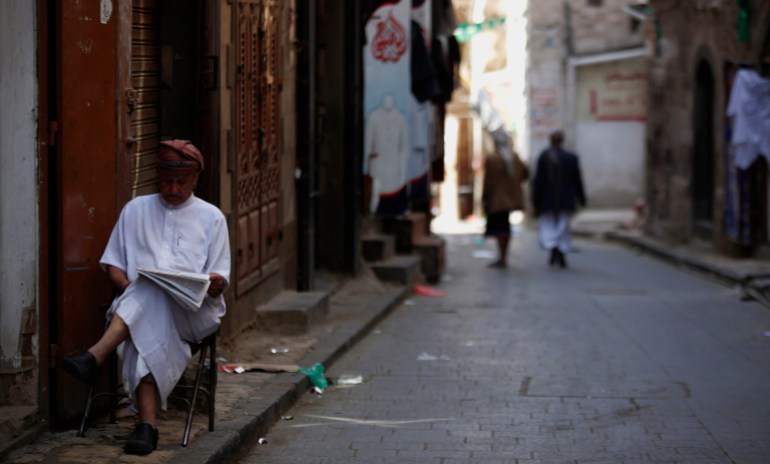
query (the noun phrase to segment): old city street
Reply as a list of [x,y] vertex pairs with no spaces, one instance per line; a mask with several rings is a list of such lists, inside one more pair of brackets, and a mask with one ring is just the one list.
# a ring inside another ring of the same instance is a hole
[[[603,242],[576,240],[568,269],[549,268],[532,232],[525,232],[515,238],[508,270],[486,268],[493,243],[480,246],[471,235],[447,236],[449,267],[441,289],[445,296],[411,296],[326,373],[334,383],[322,395],[308,394],[264,438],[242,463],[511,463],[762,463],[770,456],[770,335],[770,308],[741,297],[740,291],[673,267],[630,248]],[[353,385],[341,385],[339,379],[353,379]]]

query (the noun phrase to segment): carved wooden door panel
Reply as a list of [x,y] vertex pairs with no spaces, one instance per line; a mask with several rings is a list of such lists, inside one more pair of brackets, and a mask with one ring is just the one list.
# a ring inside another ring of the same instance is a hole
[[282,5],[280,1],[262,0],[239,0],[236,4],[237,21],[236,26],[235,81],[236,103],[235,107],[236,205],[237,220],[236,293],[241,295],[278,269],[279,242],[281,237],[280,215],[280,166],[281,138],[280,109],[281,71],[278,40]]

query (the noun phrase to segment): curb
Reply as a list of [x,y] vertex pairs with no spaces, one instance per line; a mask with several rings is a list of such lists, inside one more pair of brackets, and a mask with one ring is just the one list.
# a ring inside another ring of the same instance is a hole
[[48,424],[40,422],[34,426],[22,432],[19,436],[6,443],[0,443],[0,462],[3,462],[12,452],[31,444],[45,434],[48,429]]
[[664,246],[652,239],[642,236],[634,236],[618,232],[611,231],[600,235],[606,239],[641,249],[653,256],[675,266],[689,269],[711,278],[723,284],[740,287],[743,299],[752,299],[770,309],[770,273],[764,272],[736,272],[717,265],[692,253],[680,250],[673,250]]
[[612,241],[627,246],[635,248],[676,267],[691,270],[727,286],[739,286],[745,298],[753,299],[770,308],[770,272],[744,272],[732,270],[721,266],[699,256],[695,253],[680,249],[673,249],[662,244],[656,240],[643,235],[615,230],[594,230],[580,226],[572,231],[574,236],[587,239]]
[[[311,384],[307,376],[298,373],[279,376],[261,392],[265,398],[243,399],[236,404],[235,409],[244,411],[244,418],[217,423],[216,431],[199,434],[189,447],[178,451],[169,462],[174,464],[234,462],[244,457],[257,442],[259,437],[265,435],[269,430],[299,399],[304,393],[310,390]],[[371,309],[351,323],[319,340],[317,344],[318,348],[303,358],[299,365],[312,365],[319,362],[327,369],[344,354],[360,341],[378,324],[394,310],[411,291],[411,287],[398,287],[387,291],[367,304]],[[253,415],[248,411],[256,411]]]
[[635,236],[612,231],[602,234],[606,239],[628,245],[637,247],[654,256],[677,266],[691,269],[700,273],[709,275],[726,284],[745,286],[754,276],[748,273],[734,272],[709,262],[693,254],[680,250],[676,250],[662,245],[653,240],[643,236]]

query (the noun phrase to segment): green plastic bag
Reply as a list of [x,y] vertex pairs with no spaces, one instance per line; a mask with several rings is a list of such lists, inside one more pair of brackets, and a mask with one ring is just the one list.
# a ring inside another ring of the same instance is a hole
[[299,372],[300,372],[308,376],[313,386],[317,387],[321,389],[326,389],[328,386],[328,382],[324,374],[324,366],[319,363],[315,363],[312,367],[308,368],[300,368]]

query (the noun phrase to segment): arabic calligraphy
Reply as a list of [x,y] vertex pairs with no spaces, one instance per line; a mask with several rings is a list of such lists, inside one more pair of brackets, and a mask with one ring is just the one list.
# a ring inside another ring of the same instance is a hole
[[391,11],[386,19],[376,24],[376,32],[373,38],[371,46],[371,52],[375,59],[384,62],[397,62],[405,53],[407,49],[407,36],[405,28],[396,20]]

